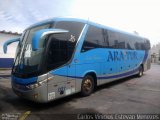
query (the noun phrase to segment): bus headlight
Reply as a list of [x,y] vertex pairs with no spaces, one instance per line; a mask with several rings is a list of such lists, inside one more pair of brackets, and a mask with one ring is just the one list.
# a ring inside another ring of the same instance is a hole
[[44,80],[39,82],[38,83],[39,87],[40,86],[46,83],[47,83],[47,79]]
[[41,86],[46,83],[47,83],[47,79],[45,79],[45,80],[37,82],[37,83],[26,86],[28,89],[34,89]]

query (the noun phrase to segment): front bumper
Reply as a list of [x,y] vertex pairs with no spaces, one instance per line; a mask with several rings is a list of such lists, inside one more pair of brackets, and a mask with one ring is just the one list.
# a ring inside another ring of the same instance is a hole
[[26,85],[22,85],[14,83],[12,83],[12,88],[14,92],[16,95],[25,99],[27,99],[35,102],[44,103],[48,102],[47,86],[47,84],[43,84],[43,85],[33,89],[29,90],[25,90],[24,88],[26,88]]

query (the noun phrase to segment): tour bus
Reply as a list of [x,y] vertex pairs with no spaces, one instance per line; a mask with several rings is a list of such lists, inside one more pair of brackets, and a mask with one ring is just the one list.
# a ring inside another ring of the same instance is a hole
[[135,75],[141,77],[146,70],[150,69],[150,44],[149,40],[138,35],[133,34],[125,32],[118,30],[86,20],[75,18],[55,18],[43,21],[33,25],[24,30],[24,31],[20,38],[18,38],[6,41],[3,47],[5,54],[7,51],[7,46],[14,42],[19,42],[17,48],[11,75],[11,79],[12,87],[13,91],[19,96],[26,99],[37,102],[47,102],[51,101],[76,93],[80,92],[84,96],[88,96],[94,91],[97,86],[116,80],[130,76]]

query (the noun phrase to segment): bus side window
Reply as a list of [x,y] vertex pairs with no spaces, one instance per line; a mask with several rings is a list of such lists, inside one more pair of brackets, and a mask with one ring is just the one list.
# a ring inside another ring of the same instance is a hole
[[68,58],[71,59],[73,53],[77,42],[80,34],[81,34],[82,30],[84,26],[84,23],[77,22],[67,21],[59,21],[61,22],[57,22],[55,25],[55,28],[67,30],[69,31],[67,35],[68,43]]
[[135,42],[135,49],[137,50],[141,50],[141,43],[139,39],[136,39]]
[[103,35],[105,43],[104,44],[105,47],[108,48],[109,48],[109,42],[108,35],[108,31],[104,29],[101,31],[103,31]]
[[149,50],[150,48],[150,41],[149,40],[145,40],[145,44],[144,42],[145,46],[145,50]]
[[82,46],[81,52],[85,52],[92,49],[99,48],[103,48],[107,45],[106,44],[103,34],[103,29],[92,26],[90,26],[86,35],[84,42]]
[[128,50],[135,50],[135,38],[132,37],[128,35],[126,41],[126,45]]
[[68,43],[67,38],[67,34],[54,34],[49,36],[48,45],[48,51],[47,49],[48,55],[47,59],[48,67],[47,65],[48,70],[50,70],[58,67],[64,64],[68,61],[68,53],[67,55],[68,47],[67,49]]

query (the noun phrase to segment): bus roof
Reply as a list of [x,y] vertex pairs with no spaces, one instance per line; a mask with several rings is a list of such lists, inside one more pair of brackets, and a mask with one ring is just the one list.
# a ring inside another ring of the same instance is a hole
[[81,22],[82,23],[91,25],[102,28],[116,32],[117,32],[128,35],[141,38],[143,39],[147,39],[145,38],[140,36],[132,33],[127,32],[113,28],[105,25],[102,25],[100,24],[89,20],[77,18],[70,18],[64,17],[66,18],[62,17],[57,17],[53,18],[45,20],[42,21],[34,24],[28,27],[27,29],[37,26],[45,24],[50,23],[61,21],[72,21]]

